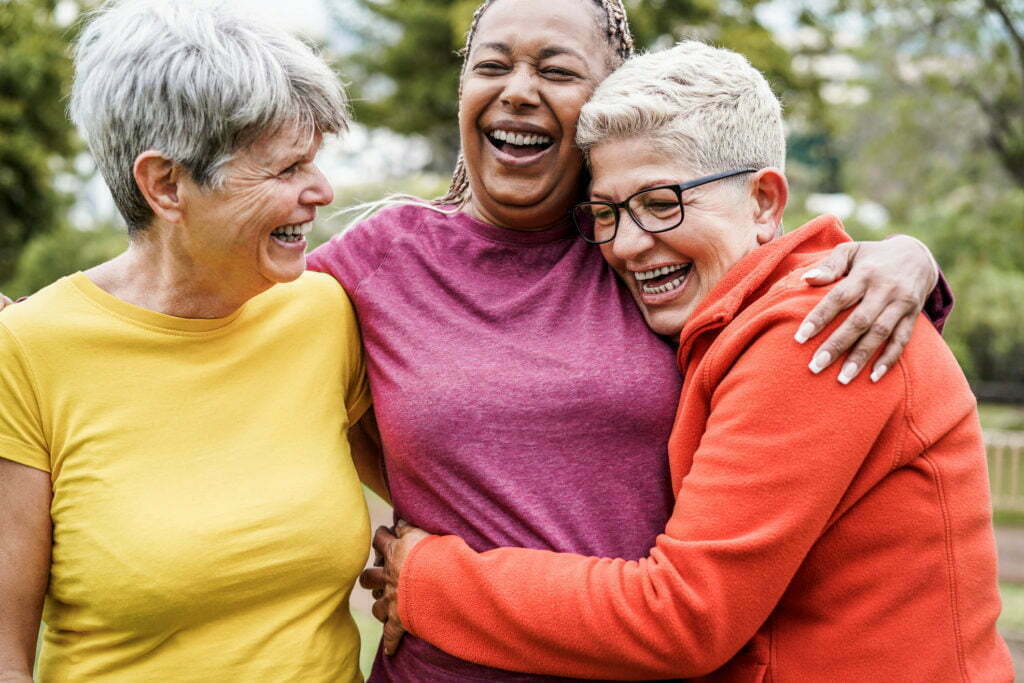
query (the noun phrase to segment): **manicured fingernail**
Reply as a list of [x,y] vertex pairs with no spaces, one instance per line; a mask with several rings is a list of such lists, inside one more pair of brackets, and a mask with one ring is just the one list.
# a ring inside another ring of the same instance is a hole
[[816,268],[811,270],[810,270],[805,273],[800,278],[806,280],[808,279],[817,278],[822,276],[822,271]]
[[819,351],[813,358],[808,368],[815,374],[821,373],[829,363],[831,359],[830,353],[826,351]]
[[846,385],[853,379],[858,369],[856,364],[852,362],[848,362],[843,367],[838,377],[838,381],[842,384]]
[[815,327],[812,323],[803,323],[798,330],[794,337],[797,342],[801,344],[805,343],[814,333]]
[[872,382],[877,382],[887,373],[888,367],[884,364],[876,367],[873,371],[870,377]]

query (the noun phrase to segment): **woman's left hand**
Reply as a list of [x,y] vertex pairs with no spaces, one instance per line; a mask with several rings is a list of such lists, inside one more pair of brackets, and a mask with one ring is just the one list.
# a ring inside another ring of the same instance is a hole
[[859,302],[858,306],[815,352],[809,368],[818,374],[852,348],[837,379],[845,385],[854,379],[884,341],[889,343],[872,368],[871,379],[876,382],[892,367],[909,341],[917,317],[938,280],[938,266],[927,247],[919,240],[903,235],[879,242],[853,242],[837,245],[825,260],[817,264],[802,277],[812,286],[827,285],[846,274],[845,279],[834,287],[805,318],[796,335],[796,341],[803,343],[817,334],[843,310]]
[[365,570],[360,577],[361,587],[371,590],[375,600],[372,610],[373,616],[384,624],[382,642],[385,654],[393,656],[405,632],[398,613],[398,593],[399,577],[404,563],[415,544],[432,535],[422,530],[399,520],[395,532],[386,527],[378,527],[373,539],[373,547],[381,564]]

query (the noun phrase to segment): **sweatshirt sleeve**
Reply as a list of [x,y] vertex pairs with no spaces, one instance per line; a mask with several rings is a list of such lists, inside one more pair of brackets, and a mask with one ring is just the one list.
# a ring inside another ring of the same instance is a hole
[[787,352],[803,310],[769,319],[714,387],[707,387],[699,402],[712,408],[689,472],[682,478],[674,511],[649,556],[636,562],[507,547],[477,554],[456,536],[433,537],[415,546],[403,568],[399,589],[399,614],[409,632],[461,658],[500,668],[554,675],[632,680],[700,676],[721,667],[747,642],[770,615],[810,548],[825,530],[883,428],[903,396],[902,364],[878,383],[858,382],[842,388],[831,373],[812,376],[802,355]]

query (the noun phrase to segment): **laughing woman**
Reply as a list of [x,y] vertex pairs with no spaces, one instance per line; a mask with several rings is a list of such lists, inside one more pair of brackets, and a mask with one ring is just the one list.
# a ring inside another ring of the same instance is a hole
[[[392,499],[398,516],[434,532],[459,534],[476,550],[515,546],[635,559],[645,556],[672,510],[672,491],[666,447],[681,383],[672,348],[646,326],[630,295],[593,247],[578,240],[567,214],[585,186],[582,157],[573,140],[580,109],[596,87],[633,50],[623,8],[617,0],[489,0],[476,12],[461,81],[459,121],[463,158],[449,195],[436,204],[417,203],[387,209],[312,252],[310,266],[336,276],[352,298],[360,320]],[[906,311],[915,315],[936,278],[929,257],[917,244],[899,239],[861,249],[859,265],[907,287],[898,297],[914,302],[905,309],[881,307],[888,287],[873,287],[857,317],[872,321],[882,308],[879,328],[907,332],[897,321]],[[378,656],[373,680],[439,681],[509,680],[514,674],[474,664],[410,637],[394,657]],[[807,365],[809,355],[795,343],[780,352]],[[855,290],[861,276],[853,275],[833,291]],[[866,346],[855,353],[864,368]]]
[[[406,527],[397,541],[380,531],[377,542],[389,565],[367,573],[367,581],[386,592],[374,612],[389,619],[392,636],[402,627],[453,654],[486,664],[540,674],[626,680],[707,676],[712,681],[1011,681],[1014,674],[1006,646],[996,631],[999,599],[984,447],[973,395],[955,359],[923,316],[904,354],[879,381],[842,386],[814,373],[788,351],[801,320],[826,293],[806,286],[800,276],[828,250],[848,240],[836,219],[826,216],[779,238],[788,189],[783,169],[785,148],[779,104],[762,76],[737,54],[690,41],[668,51],[635,58],[604,82],[582,112],[577,137],[592,166],[591,201],[577,206],[578,225],[625,283],[653,331],[679,339],[678,361],[686,377],[668,449],[675,509],[651,550],[635,561],[507,547],[480,553],[456,536],[428,536]],[[626,347],[621,373],[632,370],[631,346]]]
[[344,96],[331,70],[306,47],[286,34],[196,2],[109,4],[87,24],[78,45],[71,111],[129,227],[128,251],[94,269],[63,278],[0,316],[0,681],[31,681],[41,609],[45,623],[38,673],[42,681],[358,681],[359,634],[347,608],[348,595],[367,554],[368,518],[344,431],[368,409],[369,397],[354,316],[346,296],[333,278],[304,272],[305,230],[333,191],[313,161],[322,137],[346,128]]

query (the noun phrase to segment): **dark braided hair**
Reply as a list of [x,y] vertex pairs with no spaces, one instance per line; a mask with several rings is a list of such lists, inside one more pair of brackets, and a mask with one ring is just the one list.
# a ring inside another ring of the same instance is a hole
[[[609,65],[614,68],[633,55],[634,45],[625,9],[621,0],[589,0],[601,14],[601,24],[606,33],[607,44],[614,49],[615,62]],[[453,205],[461,208],[469,199],[470,187],[468,175],[463,155],[459,153],[450,186],[446,195],[432,200],[433,205]],[[463,63],[460,76],[459,98],[461,102],[462,88],[462,80],[467,68],[468,58],[480,19],[486,11],[497,0],[485,0],[475,11],[467,34],[466,43],[462,51]]]

